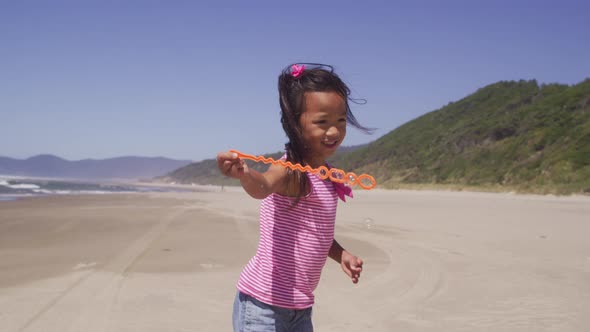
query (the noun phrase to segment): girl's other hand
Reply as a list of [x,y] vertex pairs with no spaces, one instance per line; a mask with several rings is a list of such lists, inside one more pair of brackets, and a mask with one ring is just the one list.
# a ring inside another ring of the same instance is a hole
[[235,153],[227,151],[218,153],[217,158],[217,163],[218,167],[222,174],[232,178],[241,179],[244,175],[248,173],[248,167],[244,161],[238,157],[239,156]]
[[342,269],[351,279],[354,284],[358,283],[362,269],[363,264],[363,260],[356,256],[351,254],[345,250],[343,250],[341,258],[341,265]]

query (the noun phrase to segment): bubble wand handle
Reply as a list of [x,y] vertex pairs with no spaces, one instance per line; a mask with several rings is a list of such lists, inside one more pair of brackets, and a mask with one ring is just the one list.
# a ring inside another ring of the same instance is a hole
[[278,160],[261,156],[257,156],[243,153],[233,149],[229,151],[236,154],[241,158],[263,163],[279,165],[290,169],[305,172],[309,172],[318,175],[322,180],[329,179],[334,182],[341,183],[345,183],[349,185],[357,185],[366,190],[372,190],[376,185],[376,180],[371,176],[367,174],[356,175],[355,173],[351,172],[346,173],[344,170],[333,168],[329,169],[325,166],[321,166],[317,168],[313,168],[307,165],[303,166],[300,164],[294,164],[288,161]]

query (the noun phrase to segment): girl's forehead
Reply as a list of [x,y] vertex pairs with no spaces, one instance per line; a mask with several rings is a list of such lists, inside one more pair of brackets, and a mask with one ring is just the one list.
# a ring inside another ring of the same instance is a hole
[[305,96],[305,111],[312,111],[319,112],[317,111],[330,112],[337,112],[342,110],[346,111],[346,102],[344,98],[338,93],[333,91],[319,92],[306,92],[304,96]]

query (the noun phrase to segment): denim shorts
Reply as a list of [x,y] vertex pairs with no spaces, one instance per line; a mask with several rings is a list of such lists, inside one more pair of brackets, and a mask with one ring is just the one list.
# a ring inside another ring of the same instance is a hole
[[234,332],[240,332],[257,331],[255,332],[278,331],[308,332],[313,331],[312,318],[312,308],[300,309],[290,309],[269,305],[259,301],[248,295],[238,291],[235,298],[233,309],[233,328]]

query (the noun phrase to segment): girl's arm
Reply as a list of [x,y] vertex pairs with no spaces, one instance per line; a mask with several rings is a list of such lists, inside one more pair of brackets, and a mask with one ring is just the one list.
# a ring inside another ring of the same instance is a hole
[[267,171],[263,173],[248,168],[247,164],[234,153],[230,152],[222,152],[217,155],[217,161],[218,167],[223,174],[229,177],[239,179],[242,186],[247,193],[252,197],[257,199],[261,199],[265,198],[272,193],[283,191],[286,183],[287,172],[285,168],[277,165],[271,165]]
[[331,247],[328,254],[330,258],[331,258],[340,264],[342,269],[351,279],[354,284],[358,283],[362,269],[363,263],[362,259],[354,255],[343,249],[335,239],[334,239]]

